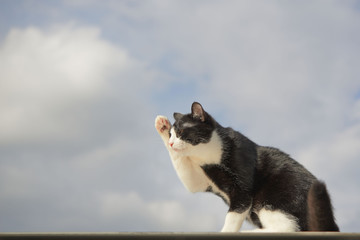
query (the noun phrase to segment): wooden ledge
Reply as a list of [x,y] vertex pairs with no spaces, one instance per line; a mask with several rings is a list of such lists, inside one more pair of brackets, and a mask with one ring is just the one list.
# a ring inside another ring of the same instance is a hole
[[168,240],[175,239],[177,240],[214,239],[218,240],[227,239],[225,240],[234,239],[266,240],[297,239],[297,240],[306,239],[331,239],[348,240],[352,239],[360,240],[360,233],[349,233],[327,232],[310,232],[288,233],[215,233],[215,232],[199,233],[163,232],[121,232],[97,233],[66,232],[62,233],[52,232],[50,233],[0,233],[0,239],[3,240],[28,239],[65,240],[88,240],[98,239],[111,240],[118,240],[127,239],[138,240],[144,239],[148,240],[152,239],[157,240]]

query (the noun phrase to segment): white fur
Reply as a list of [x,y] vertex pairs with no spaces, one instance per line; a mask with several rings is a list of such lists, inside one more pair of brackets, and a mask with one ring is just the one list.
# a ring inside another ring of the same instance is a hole
[[186,188],[191,192],[203,192],[210,186],[212,187],[213,191],[219,194],[229,203],[229,197],[219,189],[206,175],[201,167],[206,164],[219,164],[221,160],[222,148],[220,139],[216,132],[213,133],[210,142],[206,143],[201,143],[195,146],[192,145],[183,141],[179,138],[177,138],[173,129],[171,129],[171,138],[169,139],[168,150],[174,167],[180,179]]
[[187,122],[183,124],[182,127],[184,128],[188,128],[196,126],[198,124],[192,123],[187,123]]
[[251,232],[292,232],[299,231],[299,226],[296,220],[296,218],[291,215],[282,212],[278,210],[267,210],[263,208],[258,212],[258,216],[260,220],[263,227],[264,228],[260,229],[251,230]]
[[234,212],[228,212],[225,219],[225,223],[221,231],[222,232],[237,232],[239,231],[241,227],[243,222],[247,216],[249,211],[249,209],[242,213]]
[[183,141],[179,138],[177,138],[173,128],[170,130],[171,138],[169,138],[168,130],[163,132],[159,131],[162,125],[161,123],[168,121],[166,117],[162,116],[158,116],[155,121],[155,125],[168,150],[174,167],[180,180],[190,192],[202,192],[207,190],[209,186],[211,187],[214,192],[220,194],[229,204],[229,197],[216,186],[206,175],[201,167],[206,164],[220,164],[222,153],[222,144],[220,138],[216,132],[213,133],[209,142],[207,143],[201,143],[195,146],[192,145]]
[[196,164],[202,166],[206,164],[220,164],[222,152],[222,144],[220,138],[216,132],[213,133],[209,142],[207,143],[201,143],[194,146],[191,144],[181,140],[180,138],[177,138],[173,127],[170,132],[172,137],[169,140],[169,148],[168,148],[170,155],[176,159],[184,157],[188,157],[192,159]]

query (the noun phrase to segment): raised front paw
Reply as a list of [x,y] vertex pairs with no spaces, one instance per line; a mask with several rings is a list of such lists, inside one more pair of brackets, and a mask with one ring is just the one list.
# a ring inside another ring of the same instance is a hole
[[159,134],[163,134],[170,131],[171,126],[170,122],[167,117],[163,116],[157,116],[155,120],[155,127]]

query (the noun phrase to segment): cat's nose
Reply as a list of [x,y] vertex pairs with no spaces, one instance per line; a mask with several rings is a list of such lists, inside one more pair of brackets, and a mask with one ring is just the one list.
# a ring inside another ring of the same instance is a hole
[[172,142],[169,143],[170,147],[171,147],[175,144]]

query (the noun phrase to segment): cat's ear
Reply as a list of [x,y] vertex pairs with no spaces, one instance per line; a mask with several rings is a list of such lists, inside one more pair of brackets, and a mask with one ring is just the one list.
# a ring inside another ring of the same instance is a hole
[[173,115],[173,116],[176,121],[180,119],[183,115],[184,114],[178,113],[175,112]]
[[200,103],[196,102],[195,101],[192,105],[191,109],[192,111],[192,117],[196,119],[200,119],[203,123],[205,120],[206,114],[203,108]]

